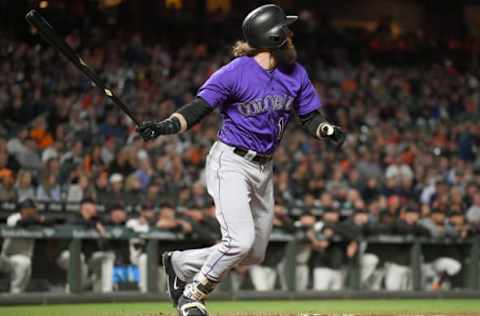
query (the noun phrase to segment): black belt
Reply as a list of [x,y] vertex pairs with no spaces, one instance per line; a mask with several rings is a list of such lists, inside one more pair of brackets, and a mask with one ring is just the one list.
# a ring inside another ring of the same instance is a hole
[[236,147],[235,147],[233,151],[234,153],[247,159],[248,160],[262,164],[264,164],[272,160],[272,155],[268,155],[254,154],[256,155],[252,158],[250,158],[247,156],[249,153],[249,151],[242,148]]

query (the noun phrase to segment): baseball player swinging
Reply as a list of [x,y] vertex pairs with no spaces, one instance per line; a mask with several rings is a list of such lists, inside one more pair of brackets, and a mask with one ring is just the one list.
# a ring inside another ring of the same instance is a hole
[[274,203],[272,167],[272,155],[279,144],[287,124],[294,113],[299,116],[304,127],[309,134],[318,139],[328,138],[340,147],[346,137],[340,128],[327,122],[319,111],[321,104],[318,96],[304,68],[296,62],[296,51],[292,42],[292,33],[287,26],[296,20],[297,16],[287,16],[280,7],[270,4],[259,7],[248,14],[244,20],[242,26],[246,42],[237,42],[233,49],[234,59],[211,76],[199,90],[196,98],[163,121],[142,123],[137,130],[146,141],[154,139],[160,135],[174,134],[186,131],[217,108],[222,115],[223,123],[218,135],[218,140],[209,151],[206,162],[207,190],[214,200],[217,218],[222,229],[222,242],[207,248],[165,253],[162,258],[168,279],[169,294],[180,316],[200,316],[209,315],[203,302],[230,269],[237,265],[258,264],[263,260],[271,232]]

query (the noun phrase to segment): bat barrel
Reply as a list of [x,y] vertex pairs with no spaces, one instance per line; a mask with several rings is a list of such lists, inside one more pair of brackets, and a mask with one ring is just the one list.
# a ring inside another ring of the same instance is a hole
[[63,39],[59,37],[52,27],[36,10],[32,9],[26,14],[25,18],[29,24],[38,29],[39,33],[46,41],[60,52],[68,59],[93,82],[106,96],[109,99],[116,105],[138,126],[140,122],[129,108],[107,87],[105,85],[101,79],[80,57]]

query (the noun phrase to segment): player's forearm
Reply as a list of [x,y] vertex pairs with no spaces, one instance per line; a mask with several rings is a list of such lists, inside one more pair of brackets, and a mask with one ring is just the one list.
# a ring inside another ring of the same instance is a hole
[[189,129],[193,126],[199,122],[213,110],[205,101],[200,98],[195,98],[192,102],[185,105],[175,112],[166,120],[158,123],[161,124],[167,124],[165,131],[166,133],[161,134],[174,134],[185,131]]
[[195,98],[192,102],[184,106],[170,116],[179,120],[180,126],[180,132],[190,129],[192,127],[213,111],[213,109],[207,102],[200,98]]
[[327,121],[321,112],[317,111],[315,111],[299,117],[303,126],[307,133],[313,137],[320,139],[321,138],[325,136],[327,136],[323,132],[322,128],[326,128],[324,127],[329,125]]
[[331,141],[335,144],[337,148],[341,147],[345,139],[345,134],[341,128],[328,122],[324,117],[319,111],[314,111],[300,117],[302,123],[306,131],[312,136],[318,139],[324,138]]
[[142,136],[146,141],[153,139],[161,135],[167,135],[176,134],[188,130],[200,121],[211,112],[214,110],[210,105],[200,98],[195,98],[191,103],[187,104],[174,113],[167,119],[157,122],[143,122],[137,129]]

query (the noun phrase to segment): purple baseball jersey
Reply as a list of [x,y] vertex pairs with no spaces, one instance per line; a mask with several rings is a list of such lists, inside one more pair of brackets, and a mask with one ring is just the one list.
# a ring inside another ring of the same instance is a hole
[[243,56],[235,59],[215,72],[203,85],[199,90],[197,96],[203,99],[213,108],[219,108],[223,121],[218,137],[223,142],[229,145],[251,150],[261,154],[273,154],[281,140],[284,131],[294,111],[300,115],[304,115],[317,109],[321,106],[320,100],[304,68],[300,65],[296,64],[288,70],[278,67],[270,71],[264,69],[251,57]]

